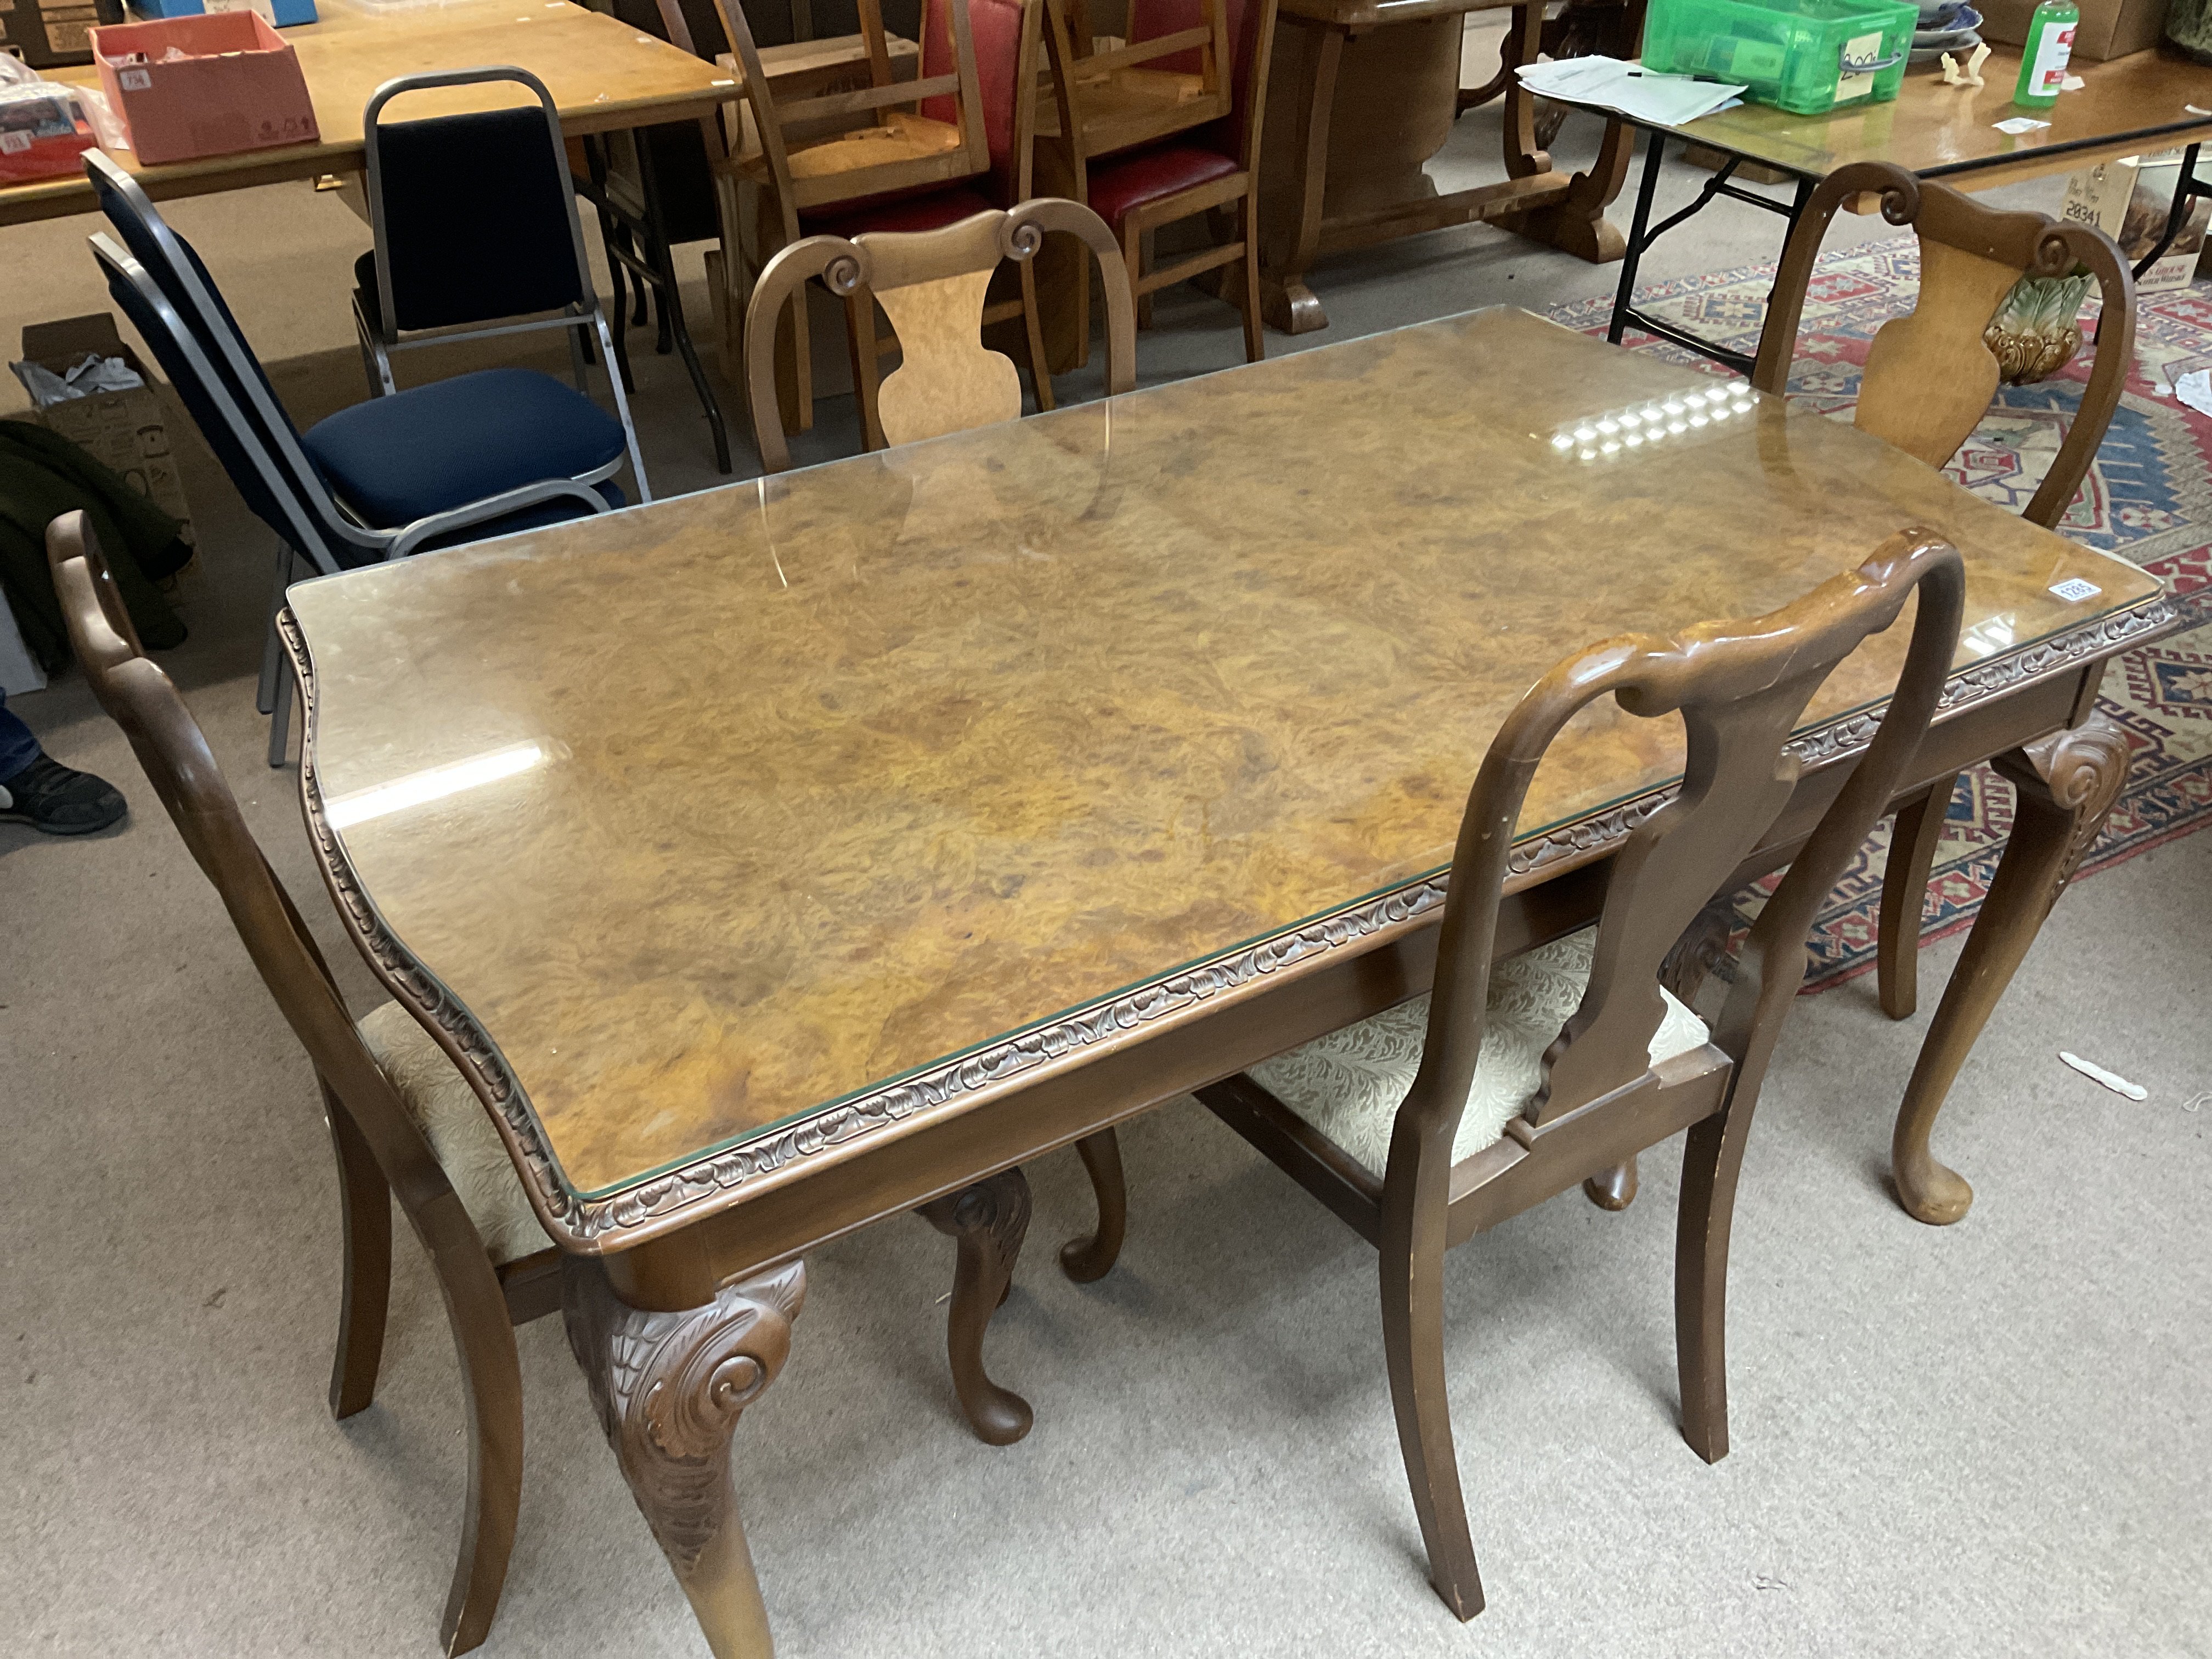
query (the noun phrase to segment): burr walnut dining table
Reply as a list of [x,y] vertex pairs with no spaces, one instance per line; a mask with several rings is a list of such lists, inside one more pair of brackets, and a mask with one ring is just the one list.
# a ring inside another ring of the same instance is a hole
[[[765,1656],[772,1646],[730,1481],[732,1431],[787,1356],[809,1249],[874,1221],[969,1189],[1162,1102],[1426,988],[1447,866],[1468,785],[1499,720],[1559,657],[1607,634],[1765,614],[1851,565],[1901,526],[1935,526],[1966,556],[1966,633],[1911,787],[1994,755],[2023,791],[2019,829],[1929,1038],[1899,1126],[1897,1181],[1909,1208],[1950,1176],[1926,1152],[1944,1089],[2117,789],[2125,745],[2091,711],[2106,659],[2174,624],[2157,580],[2004,513],[1865,434],[1728,383],[1498,308],[953,436],[299,585],[281,622],[305,690],[304,810],[329,885],[373,969],[459,1063],[486,1104],[563,1261],[568,1335],[629,1483],[718,1656]],[[1501,953],[1548,941],[1595,917],[1612,849],[1673,791],[1681,755],[1662,724],[1592,708],[1559,740],[1533,787],[1501,921]],[[1744,878],[1784,864],[1875,730],[1905,643],[1895,629],[1845,662],[1796,735],[1797,793]]]

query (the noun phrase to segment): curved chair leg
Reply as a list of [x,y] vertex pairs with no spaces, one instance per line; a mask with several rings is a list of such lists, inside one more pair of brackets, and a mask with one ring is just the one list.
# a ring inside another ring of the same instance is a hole
[[1692,1126],[1686,1139],[1679,1210],[1675,1290],[1678,1362],[1685,1440],[1708,1463],[1717,1462],[1728,1452],[1725,1325],[1726,1281],[1735,1195],[1753,1103],[1738,1098],[1725,1109]]
[[1124,1241],[1127,1210],[1127,1189],[1116,1132],[1109,1128],[1078,1141],[1076,1146],[1091,1182],[1099,1219],[1094,1234],[1068,1241],[1062,1248],[1059,1258],[1065,1274],[1077,1283],[1096,1282],[1113,1268]]
[[523,1443],[522,1395],[518,1358],[505,1297],[472,1228],[463,1241],[439,1247],[416,1216],[416,1228],[433,1258],[463,1373],[469,1444],[468,1491],[459,1556],[441,1626],[442,1649],[448,1656],[470,1651],[483,1643],[495,1613],[514,1539],[520,1498]]
[[1893,1020],[1908,1018],[1917,1008],[1917,965],[1929,876],[1959,774],[1942,780],[1896,812],[1884,875],[1879,915],[1877,981],[1880,1002],[1885,1014]]
[[390,1196],[388,1186],[357,1126],[325,1082],[321,1084],[325,1115],[332,1140],[340,1186],[343,1267],[340,1321],[329,1395],[333,1418],[342,1420],[364,1409],[373,1402],[387,1315],[391,1264]]
[[957,1243],[956,1277],[947,1322],[948,1357],[960,1405],[978,1437],[993,1445],[1010,1444],[1024,1437],[1032,1426],[1033,1413],[1024,1400],[993,1382],[982,1366],[982,1343],[991,1316],[1009,1294],[1013,1271],[1030,1219],[1030,1200],[1026,1179],[1017,1166],[921,1206],[918,1212]]
[[1242,287],[1241,311],[1248,362],[1259,362],[1266,357],[1258,253],[1257,195],[1247,195],[1241,210],[1241,230],[1246,252],[1239,272],[1232,271],[1231,276],[1241,275]]
[[1428,1557],[1432,1586],[1458,1619],[1470,1620],[1483,1610],[1484,1600],[1466,1517],[1446,1393],[1442,1325],[1443,1205],[1415,1206],[1423,1214],[1407,1222],[1387,1212],[1380,1259],[1382,1323],[1388,1370],[1403,1458]]

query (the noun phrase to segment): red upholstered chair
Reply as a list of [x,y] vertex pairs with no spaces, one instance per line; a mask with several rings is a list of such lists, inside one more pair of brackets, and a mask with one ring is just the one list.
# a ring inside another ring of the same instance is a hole
[[[1259,199],[1259,152],[1277,0],[1226,0],[1234,50],[1231,115],[1227,118],[1146,147],[1088,163],[1086,203],[1107,222],[1122,247],[1131,283],[1138,295],[1139,328],[1151,325],[1152,292],[1228,266],[1220,292],[1243,315],[1248,362],[1263,357],[1255,231]],[[1215,245],[1176,264],[1146,272],[1146,245],[1152,231],[1205,211],[1215,225]],[[1129,27],[1132,42],[1159,38],[1202,22],[1202,0],[1130,0]],[[1164,61],[1163,68],[1194,71],[1198,53]]]

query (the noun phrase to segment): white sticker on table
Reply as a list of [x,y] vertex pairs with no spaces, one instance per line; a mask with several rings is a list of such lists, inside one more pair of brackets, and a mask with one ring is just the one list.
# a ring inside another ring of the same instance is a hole
[[2056,596],[2070,602],[2081,602],[2097,597],[2101,592],[2100,587],[2078,577],[2067,580],[2051,586],[2048,591]]

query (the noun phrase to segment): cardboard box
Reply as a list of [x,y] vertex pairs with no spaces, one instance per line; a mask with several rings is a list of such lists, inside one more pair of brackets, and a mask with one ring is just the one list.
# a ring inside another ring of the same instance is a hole
[[[240,11],[94,28],[91,40],[107,98],[129,130],[132,147],[140,162],[152,164],[315,141],[320,137],[313,106],[293,48],[254,12]],[[173,49],[188,55],[164,62]]]
[[[2149,254],[2164,232],[2179,179],[2180,156],[2170,150],[2156,155],[2126,157],[2080,171],[2070,176],[2060,217],[2100,228],[2118,245],[2123,259],[2131,265]],[[2208,222],[2212,222],[2212,202],[2198,198],[2167,252],[2136,281],[2139,295],[2179,290],[2189,286],[2204,247]]]
[[123,21],[122,0],[0,0],[0,48],[38,69],[87,64],[94,61],[88,33],[95,25]]
[[102,313],[25,326],[21,337],[22,357],[62,374],[88,354],[124,358],[146,384],[141,387],[60,401],[34,410],[34,420],[79,446],[185,526],[181,538],[189,545],[194,542],[189,507],[167,428],[168,411],[155,376],[120,338],[112,315]]
[[97,139],[72,88],[44,81],[24,85],[0,84],[0,185],[70,173],[82,174],[82,153],[94,146]]
[[[2075,33],[2073,58],[2087,61],[2104,61],[2154,48],[2162,40],[2168,0],[2076,0],[2080,18]],[[1987,42],[2024,46],[2037,0],[1975,0],[1983,19],[1979,32]]]

